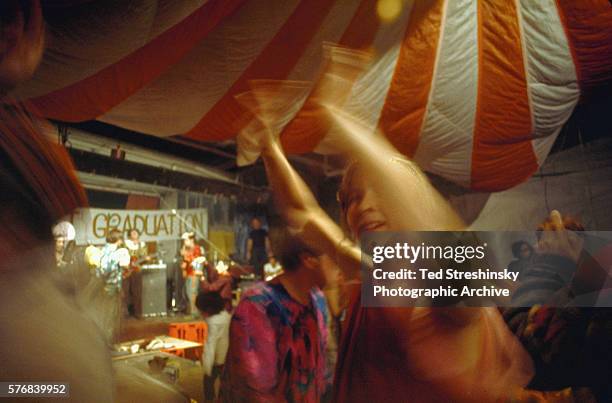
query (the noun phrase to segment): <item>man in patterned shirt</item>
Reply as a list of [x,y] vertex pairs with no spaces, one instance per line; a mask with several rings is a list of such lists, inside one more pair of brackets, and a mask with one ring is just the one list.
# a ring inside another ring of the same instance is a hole
[[130,264],[130,256],[128,250],[123,246],[122,231],[115,229],[109,231],[107,238],[107,243],[101,251],[100,265],[96,269],[96,276],[102,279],[104,283],[104,289],[108,298],[106,313],[103,326],[109,343],[113,342],[120,328],[121,317],[123,313],[121,309],[123,270],[128,268]]
[[123,269],[127,269],[130,264],[130,258],[129,251],[124,247],[122,247],[123,243],[122,233],[117,229],[112,229],[109,233],[106,239],[107,243],[102,250],[101,254],[100,265],[96,270],[96,275],[105,282],[105,289],[108,294],[113,296],[120,294],[122,285],[122,279]]
[[284,272],[271,281],[258,283],[245,291],[232,319],[230,327],[230,345],[222,385],[222,400],[228,402],[318,402],[326,400],[331,387],[331,376],[326,360],[327,329],[326,324],[328,313],[325,299],[320,289],[326,282],[318,256],[312,250],[296,239],[290,237],[282,247],[281,260]]

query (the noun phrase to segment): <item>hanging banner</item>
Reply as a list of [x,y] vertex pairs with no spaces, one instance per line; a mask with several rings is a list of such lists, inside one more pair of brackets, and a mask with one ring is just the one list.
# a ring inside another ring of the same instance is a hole
[[94,244],[105,244],[106,233],[112,229],[119,229],[127,236],[129,230],[134,228],[138,230],[142,241],[153,241],[178,240],[185,231],[195,231],[197,238],[208,237],[208,209],[155,210],[123,210],[88,208],[79,210],[72,219],[76,230],[76,243],[81,246],[90,242]]

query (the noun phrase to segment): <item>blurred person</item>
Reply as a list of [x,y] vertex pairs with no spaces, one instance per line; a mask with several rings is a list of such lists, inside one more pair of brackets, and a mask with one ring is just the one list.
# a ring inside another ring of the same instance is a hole
[[332,258],[326,255],[321,255],[321,261],[322,267],[327,272],[326,276],[328,280],[323,290],[327,303],[329,313],[327,326],[329,335],[327,349],[326,353],[329,367],[331,370],[335,370],[338,353],[338,348],[341,338],[342,333],[341,326],[348,304],[348,296],[345,290],[346,284],[341,271]]
[[82,290],[89,286],[92,279],[92,273],[88,269],[88,265],[84,248],[76,245],[76,231],[73,225],[68,221],[61,221],[53,227],[52,231],[55,239],[56,251],[56,263],[60,273],[66,279],[66,284],[74,290]]
[[101,253],[101,249],[89,241],[87,247],[85,248],[84,255],[85,262],[92,273],[95,273],[96,269],[100,266]]
[[[0,249],[0,320],[2,327],[0,354],[2,365],[0,380],[4,382],[48,382],[52,380],[70,383],[70,396],[66,401],[85,402],[111,402],[114,398],[111,362],[103,334],[73,288],[67,286],[55,267],[55,250],[52,226],[75,209],[87,205],[86,196],[76,177],[70,158],[64,149],[50,143],[40,134],[33,117],[23,106],[3,97],[7,92],[18,84],[29,79],[39,64],[44,48],[44,26],[40,1],[0,1],[0,127]],[[19,401],[39,401],[39,398],[20,398]]]
[[124,271],[128,269],[130,265],[130,256],[128,250],[125,248],[121,230],[116,229],[111,229],[106,238],[106,245],[101,249],[100,266],[96,270],[96,275],[105,282],[105,290],[110,296],[121,295],[123,276]]
[[250,265],[254,267],[255,271],[255,274],[263,278],[263,267],[268,260],[268,257],[271,253],[270,242],[267,231],[262,228],[262,224],[260,219],[256,217],[250,221],[251,230],[247,241],[247,253],[246,258]]
[[96,276],[104,282],[104,290],[108,299],[110,309],[108,310],[104,328],[107,333],[110,340],[112,340],[117,336],[120,329],[121,321],[121,317],[127,315],[123,309],[125,296],[122,288],[124,273],[129,270],[130,260],[129,252],[124,246],[122,232],[117,229],[111,229],[106,238],[106,245],[102,248],[100,256],[100,263],[95,272]]
[[[334,256],[346,279],[354,284],[350,297],[336,370],[334,402],[404,401],[408,398],[414,402],[449,401],[494,401],[516,398],[524,393],[523,388],[532,376],[532,361],[511,333],[495,308],[367,308],[360,305],[360,250],[324,212],[304,182],[289,164],[275,135],[267,124],[274,117],[264,116],[259,118],[263,129],[259,131],[261,137],[253,140],[259,143],[269,181],[273,189],[276,204],[291,230],[320,252]],[[346,154],[358,161],[350,166],[343,179],[339,195],[343,217],[355,240],[368,231],[464,230],[464,224],[446,201],[438,194],[415,164],[400,155],[382,136],[369,133],[360,123],[333,107],[325,107],[325,112],[335,127],[344,137],[338,144]],[[265,105],[259,109],[266,111]]]
[[76,234],[74,227],[69,221],[61,221],[54,226],[52,230],[56,245],[56,263],[59,268],[64,268],[72,262],[74,258],[75,236]]
[[269,281],[282,273],[282,265],[279,263],[274,255],[269,255],[267,263],[263,266],[264,280]]
[[124,304],[125,302],[124,312],[132,313],[141,312],[141,293],[142,275],[140,271],[141,265],[150,261],[152,259],[149,255],[147,244],[140,240],[140,233],[137,229],[133,228],[127,232],[128,237],[125,240],[125,244],[130,256],[130,265],[128,273],[123,282]]
[[[535,365],[535,375],[528,386],[533,389],[545,391],[567,389],[576,397],[576,401],[586,401],[590,395],[593,401],[612,401],[612,386],[609,381],[612,377],[612,308],[606,307],[583,306],[585,301],[576,300],[584,294],[599,291],[605,283],[600,280],[601,274],[610,270],[598,266],[584,249],[584,239],[578,234],[585,229],[580,223],[553,210],[544,223],[539,226],[538,255],[525,269],[525,273],[513,301],[517,308],[506,309],[504,318],[531,356]],[[610,249],[603,248],[604,259],[610,264]]]
[[202,363],[204,374],[203,382],[205,401],[210,402],[216,401],[217,395],[215,392],[215,381],[221,377],[226,359],[229,343],[229,331],[231,316],[225,308],[226,302],[219,292],[215,291],[201,291],[196,298],[196,305],[201,315],[207,323],[208,331],[202,357]]
[[224,306],[227,312],[232,312],[232,303],[234,280],[230,271],[231,266],[225,266],[224,261],[219,261],[217,266],[225,268],[225,270],[220,271],[211,264],[207,264],[205,268],[205,274],[202,278],[200,284],[200,291],[218,292],[224,302]]
[[182,246],[180,250],[181,260],[181,269],[184,282],[184,292],[188,301],[187,313],[191,315],[197,315],[197,310],[195,304],[196,298],[200,289],[200,284],[202,277],[205,260],[201,246],[196,243],[195,238],[195,233],[191,232],[185,232],[182,236]]
[[137,229],[133,228],[128,231],[128,237],[125,241],[125,245],[130,255],[132,265],[139,265],[146,260],[149,256],[148,250],[147,246],[145,242],[140,240],[140,233]]
[[[102,329],[101,318],[106,310],[106,303],[93,299],[94,295],[105,295],[101,283],[95,279],[82,288],[71,286],[55,267],[55,251],[52,225],[78,208],[87,206],[86,195],[76,176],[70,157],[64,148],[50,142],[40,132],[37,118],[23,105],[4,97],[11,89],[30,78],[40,62],[44,49],[45,30],[40,0],[2,0],[0,4],[0,186],[0,305],[1,338],[0,357],[2,363],[0,382],[65,382],[69,384],[69,395],[62,400],[73,402],[118,402],[116,386],[127,380],[136,396],[142,397],[144,391],[163,402],[186,401],[150,378],[135,379],[143,373],[113,371],[107,340]],[[21,402],[40,402],[40,397],[19,397]]]
[[511,246],[512,254],[514,258],[510,263],[508,267],[508,271],[519,273],[519,281],[521,276],[525,269],[531,262],[534,257],[534,249],[527,241],[521,240],[520,241],[514,242]]
[[[583,240],[577,234],[584,231],[584,227],[575,220],[568,221],[562,217],[558,211],[553,210],[543,223],[538,226],[537,254],[530,260],[523,270],[519,287],[513,294],[512,301],[514,306],[525,307],[543,304],[554,300],[557,292],[570,284],[577,273],[577,263],[583,250]],[[551,234],[559,227],[569,231],[563,233],[566,240],[566,247],[561,253],[549,253],[553,251],[559,251],[558,240]],[[556,245],[552,250],[551,245]]]
[[325,356],[328,335],[326,325],[328,313],[325,299],[320,289],[326,282],[318,255],[309,247],[296,238],[288,237],[281,248],[281,261],[284,273],[269,282],[260,282],[245,290],[232,319],[230,327],[230,345],[222,382],[222,401],[229,402],[320,402],[328,398],[331,386],[331,378]]
[[55,255],[56,265],[58,268],[62,268],[66,266],[67,263],[63,260],[64,255],[65,243],[66,243],[65,238],[61,237],[57,237],[56,239],[55,237]]

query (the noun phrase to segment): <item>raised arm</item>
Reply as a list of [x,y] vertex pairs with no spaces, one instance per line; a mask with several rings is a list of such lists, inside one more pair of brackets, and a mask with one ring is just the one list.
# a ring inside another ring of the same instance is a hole
[[309,188],[287,160],[278,142],[270,136],[263,149],[262,154],[269,182],[272,187],[275,201],[280,212],[288,224],[291,230],[301,235],[305,241],[321,252],[337,258],[339,265],[347,277],[351,278],[357,275],[360,263],[360,250],[350,242],[343,242],[345,238],[343,231],[320,207]]
[[376,194],[379,201],[377,206],[387,219],[393,231],[441,231],[465,229],[465,224],[448,203],[431,184],[429,180],[417,165],[399,152],[386,138],[382,133],[375,131],[342,109],[326,102],[323,107],[335,133],[337,151],[358,163],[368,185]]

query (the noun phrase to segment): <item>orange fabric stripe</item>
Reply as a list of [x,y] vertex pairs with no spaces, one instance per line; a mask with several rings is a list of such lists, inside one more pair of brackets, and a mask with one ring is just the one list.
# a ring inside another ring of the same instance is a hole
[[389,91],[383,107],[379,121],[379,127],[395,147],[402,153],[408,156],[413,156],[416,150],[427,106],[434,70],[437,50],[440,40],[442,17],[444,1],[440,0],[416,0],[414,4],[400,51]]
[[557,0],[557,7],[569,41],[583,98],[588,96],[596,87],[612,83],[612,3],[608,0],[587,0],[583,1],[567,0]]
[[472,189],[494,191],[509,188],[523,181],[531,175],[538,167],[531,143],[532,137],[531,115],[518,16],[515,2],[504,0],[482,0],[478,2],[479,48],[479,63],[478,94],[472,156]]
[[239,105],[234,96],[249,89],[248,81],[261,78],[281,80],[286,78],[298,61],[336,0],[311,0],[301,1],[292,14],[270,42],[225,94],[191,130],[184,135],[188,137],[210,141],[220,141],[236,136],[251,119],[252,115]]
[[[329,92],[329,87],[325,78],[333,66],[328,65],[324,69],[302,108],[296,116],[285,128],[281,134],[281,143],[286,153],[304,153],[312,151],[325,136],[329,129],[329,120],[323,118],[324,114],[319,104],[316,100],[325,97]],[[376,13],[377,0],[363,0],[360,4],[338,44],[353,49],[365,50],[371,46],[379,27],[379,20]],[[334,97],[341,103],[349,96],[351,88],[347,88],[345,93],[334,93]],[[343,77],[352,82],[358,77],[358,71],[351,71],[352,75]]]
[[96,74],[69,86],[31,100],[32,104],[46,117],[71,122],[90,120],[102,115],[159,76],[168,68],[177,62],[224,19],[238,9],[247,0],[210,0],[181,22],[169,29],[147,44],[116,63],[101,70]]

